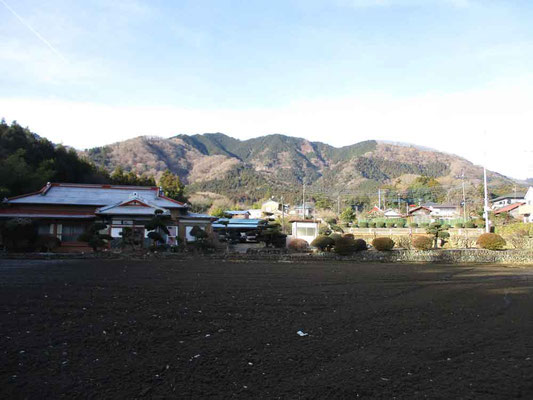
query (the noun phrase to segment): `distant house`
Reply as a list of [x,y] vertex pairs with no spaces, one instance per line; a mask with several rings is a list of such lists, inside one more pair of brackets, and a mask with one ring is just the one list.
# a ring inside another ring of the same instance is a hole
[[460,216],[459,206],[455,204],[441,204],[430,202],[421,205],[431,210],[431,217],[435,219],[452,219],[456,218]]
[[525,196],[524,197],[524,204],[519,207],[518,209],[518,213],[523,219],[524,222],[533,222],[533,187],[530,186]]
[[0,219],[15,218],[26,218],[35,221],[39,235],[55,235],[61,242],[60,251],[76,251],[89,249],[86,243],[79,242],[78,237],[94,222],[101,222],[107,225],[106,232],[114,238],[121,238],[120,234],[124,228],[131,228],[134,234],[141,238],[146,238],[147,234],[144,225],[157,213],[168,222],[169,235],[165,235],[166,243],[177,244],[177,238],[184,240],[194,240],[190,233],[195,225],[207,231],[211,231],[211,222],[217,218],[206,215],[190,213],[187,204],[166,197],[159,187],[95,184],[49,183],[40,190],[34,193],[13,197],[4,201],[4,207],[0,207]]
[[282,212],[282,205],[281,203],[271,199],[261,204],[261,211],[263,212],[270,213],[274,214],[278,212]]
[[368,216],[368,217],[372,218],[377,217],[383,217],[384,213],[385,212],[378,207],[379,206],[374,206],[372,209],[367,212]]
[[448,204],[426,203],[419,206],[411,207],[408,212],[408,216],[411,222],[419,223],[432,222],[441,219],[448,220],[456,218],[460,216],[459,209],[458,205]]
[[221,236],[226,236],[227,234],[243,242],[246,241],[256,241],[257,237],[261,230],[268,225],[268,221],[261,219],[249,219],[227,218],[221,218],[215,221],[214,220],[212,227],[215,232]]
[[229,210],[228,211],[224,211],[224,214],[230,218],[235,219],[248,219],[250,218],[250,214],[249,211]]
[[292,236],[288,239],[304,239],[309,245],[318,235],[320,222],[318,221],[310,219],[294,219],[290,221],[292,228]]
[[311,203],[305,203],[305,210],[303,205],[298,205],[293,208],[293,210],[290,210],[289,213],[291,215],[298,216],[298,217],[303,219],[310,218],[313,216],[314,209],[314,205]]
[[392,209],[389,209],[382,213],[385,218],[402,218],[403,216],[401,213],[396,210]]
[[249,218],[252,219],[261,219],[263,216],[263,211],[260,209],[250,209],[248,210],[247,210],[249,214]]
[[524,193],[510,194],[512,193],[501,196],[500,196],[490,201],[491,207],[494,210],[504,207],[511,204],[519,203],[523,203],[525,198]]
[[274,200],[270,199],[262,204],[261,209],[261,213],[262,211],[261,217],[274,217],[272,218],[278,217],[285,213],[288,213],[288,206]]
[[503,215],[507,214],[514,218],[521,219],[522,217],[519,212],[520,205],[521,206],[525,204],[526,203],[514,203],[508,205],[504,207],[498,208],[494,213],[495,216],[499,215]]

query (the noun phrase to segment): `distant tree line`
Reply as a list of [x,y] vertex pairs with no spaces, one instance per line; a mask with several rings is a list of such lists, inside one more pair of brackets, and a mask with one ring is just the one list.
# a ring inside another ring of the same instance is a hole
[[[55,144],[31,132],[28,128],[24,128],[16,122],[8,124],[2,119],[0,123],[0,199],[36,191],[43,187],[48,181],[71,183],[109,183],[126,185],[155,186],[157,182],[153,176],[140,176],[131,171],[126,173],[120,166],[110,175],[107,171],[80,157],[74,149]],[[178,176],[167,170],[162,174],[159,184],[168,196],[179,201],[185,201],[184,192],[185,188]]]

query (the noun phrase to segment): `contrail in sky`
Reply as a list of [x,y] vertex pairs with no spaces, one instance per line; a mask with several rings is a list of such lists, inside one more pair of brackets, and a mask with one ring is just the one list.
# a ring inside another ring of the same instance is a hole
[[68,62],[66,58],[47,40],[38,32],[34,29],[27,23],[26,23],[24,19],[13,10],[4,0],[0,0],[0,1],[18,20],[35,35],[45,44],[58,56],[63,60],[63,61]]

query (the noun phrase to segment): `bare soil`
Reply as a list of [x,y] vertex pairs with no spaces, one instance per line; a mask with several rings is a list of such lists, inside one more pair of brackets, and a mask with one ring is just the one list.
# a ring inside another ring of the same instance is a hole
[[75,398],[173,398],[334,399],[379,398],[486,399],[533,398],[533,267],[509,268],[501,266],[392,265],[380,264],[371,265],[340,263],[239,263],[198,260],[135,261],[111,260],[42,261],[0,260],[0,399]]

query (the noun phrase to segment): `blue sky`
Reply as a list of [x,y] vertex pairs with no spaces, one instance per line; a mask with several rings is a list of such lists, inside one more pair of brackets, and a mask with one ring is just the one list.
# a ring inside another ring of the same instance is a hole
[[[95,146],[144,134],[168,136],[175,134],[220,131],[243,139],[269,133],[281,133],[323,141],[339,146],[367,139],[405,141],[453,152],[508,175],[523,178],[533,176],[532,154],[533,64],[533,3],[526,1],[454,0],[387,0],[181,1],[102,0],[68,1],[0,0],[0,116],[18,121],[52,140],[81,148]],[[520,140],[521,145],[500,139],[512,136]]]

